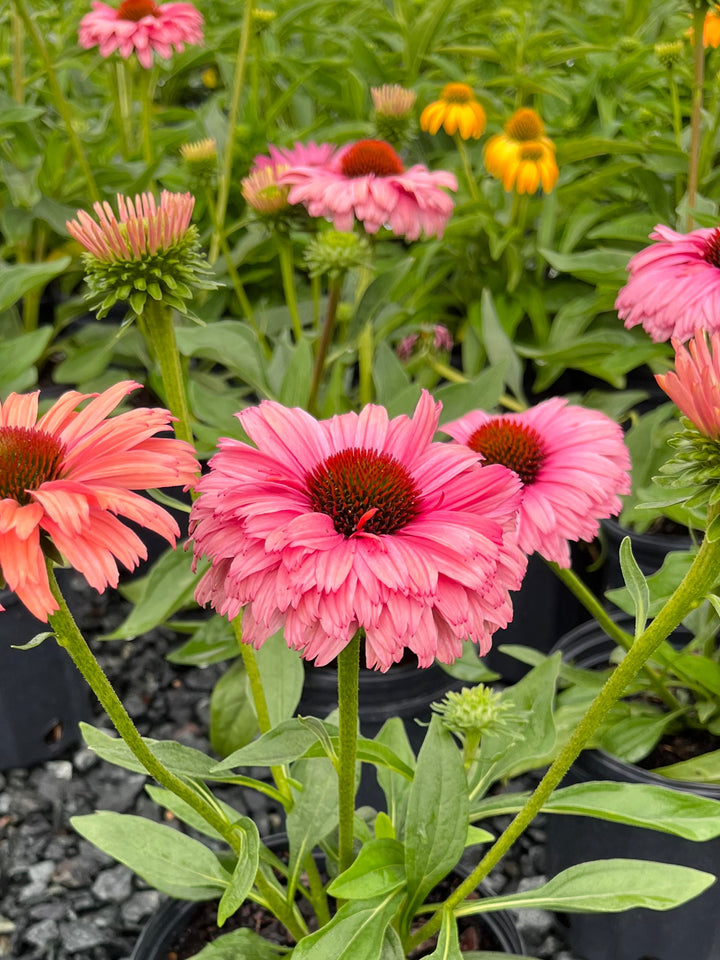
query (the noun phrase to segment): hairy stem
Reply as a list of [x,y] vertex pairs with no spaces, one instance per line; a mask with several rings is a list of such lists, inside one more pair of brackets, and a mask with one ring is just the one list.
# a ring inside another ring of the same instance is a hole
[[353,861],[353,847],[355,800],[355,768],[357,755],[359,663],[360,641],[361,632],[359,630],[338,656],[339,751],[338,777],[339,817],[339,869],[341,873],[349,868]]

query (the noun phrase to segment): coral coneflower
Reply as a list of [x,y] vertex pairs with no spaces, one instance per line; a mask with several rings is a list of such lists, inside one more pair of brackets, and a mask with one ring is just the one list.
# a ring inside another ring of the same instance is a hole
[[543,123],[537,112],[530,108],[521,108],[513,114],[504,127],[504,133],[495,135],[488,140],[484,152],[485,167],[491,175],[501,180],[506,191],[514,190],[518,193],[534,193],[540,185],[546,193],[554,188],[559,175],[553,142],[545,135]]
[[198,45],[203,43],[203,17],[194,5],[188,2],[175,2],[158,4],[151,0],[123,0],[117,9],[97,0],[92,0],[93,11],[82,18],[79,29],[79,43],[85,49],[97,46],[102,57],[109,57],[116,49],[125,60],[135,51],[141,65],[148,70],[152,65],[154,51],[163,59],[170,59],[173,51],[182,52],[185,44]]
[[523,496],[519,515],[518,544],[527,554],[536,552],[564,567],[570,567],[569,540],[591,540],[598,532],[598,520],[618,514],[622,507],[619,496],[630,491],[629,458],[620,427],[602,413],[578,406],[569,406],[564,398],[555,397],[523,412],[494,416],[478,410],[442,427],[443,431],[479,454],[485,464],[502,464],[517,474],[523,485]]
[[90,298],[98,308],[98,316],[104,316],[116,301],[128,301],[135,314],[141,314],[148,295],[185,313],[187,301],[193,297],[191,287],[210,289],[216,285],[211,278],[212,271],[203,255],[195,226],[190,224],[195,198],[189,193],[177,195],[164,190],[158,205],[151,194],[144,194],[131,198],[117,195],[118,218],[107,202],[94,204],[97,221],[84,211],[78,211],[77,219],[66,223],[68,231],[86,250],[84,261]]
[[485,130],[486,116],[484,109],[477,100],[471,87],[463,83],[452,82],[445,85],[438,100],[425,107],[420,117],[420,128],[434,135],[442,128],[450,135],[458,132],[463,139],[479,138]]
[[708,343],[705,331],[698,330],[685,348],[679,340],[672,341],[675,352],[675,371],[656,376],[657,382],[701,434],[716,441],[720,439],[720,333],[712,334]]
[[[180,532],[174,519],[158,504],[132,491],[192,483],[199,469],[192,447],[183,441],[155,436],[169,428],[172,419],[167,410],[140,408],[109,418],[110,414],[138,384],[126,380],[97,395],[68,391],[38,420],[38,392],[25,395],[11,394],[0,406],[0,570],[7,585],[36,617],[44,621],[59,608],[49,588],[43,548],[51,546],[98,591],[118,584],[118,560],[131,570],[148,553],[139,536],[117,518],[124,517],[163,536],[173,545]],[[78,405],[90,398],[90,402],[78,412]]]
[[629,279],[617,296],[615,307],[627,328],[640,324],[655,342],[671,340],[685,341],[692,337],[696,328],[701,327],[713,332],[720,329],[720,228],[702,228],[683,235],[663,225],[657,225],[649,238],[658,241],[633,256],[628,263]]
[[512,542],[520,493],[519,479],[503,467],[480,468],[474,453],[461,445],[432,442],[441,407],[424,392],[413,416],[390,419],[383,407],[373,405],[319,422],[303,410],[265,401],[236,415],[256,447],[224,437],[207,473],[196,486],[200,495],[193,505],[190,522],[196,560],[206,554],[213,563],[197,589],[196,600],[231,618],[243,609],[243,639],[257,647],[282,626],[288,645],[322,666],[337,656],[361,627],[365,632],[367,664],[385,670],[409,648],[425,667],[436,657],[448,663],[461,653],[463,639],[470,638],[486,653],[492,633],[512,618],[508,591],[519,588],[526,558]]
[[429,236],[441,236],[452,211],[453,202],[443,188],[458,189],[455,175],[445,171],[431,172],[419,164],[406,170],[398,154],[387,142],[378,140],[361,140],[337,151],[325,166],[293,165],[279,177],[280,182],[290,184],[289,202],[305,204],[311,216],[330,219],[338,231],[350,231],[356,219],[361,222],[368,233],[375,233],[384,225],[397,235],[415,241],[423,232]]

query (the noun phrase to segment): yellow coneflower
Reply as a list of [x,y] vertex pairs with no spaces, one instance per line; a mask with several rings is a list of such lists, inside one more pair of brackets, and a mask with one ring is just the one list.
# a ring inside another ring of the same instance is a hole
[[435,135],[441,127],[450,135],[457,133],[464,139],[479,138],[484,131],[486,124],[485,110],[477,100],[471,87],[463,83],[452,82],[445,85],[441,93],[440,99],[428,105],[423,111],[420,118],[421,129]]
[[[703,45],[706,49],[709,46],[713,48],[720,46],[720,5],[716,4],[706,12],[703,28]],[[689,38],[691,43],[694,43],[694,30],[692,26],[685,32]]]
[[541,184],[545,192],[550,192],[556,184],[559,173],[556,161],[554,144],[544,133],[544,125],[537,112],[530,108],[521,108],[513,114],[504,127],[504,133],[493,136],[485,145],[484,158],[487,171],[493,176],[501,180],[506,191],[514,190],[518,193],[534,193]]

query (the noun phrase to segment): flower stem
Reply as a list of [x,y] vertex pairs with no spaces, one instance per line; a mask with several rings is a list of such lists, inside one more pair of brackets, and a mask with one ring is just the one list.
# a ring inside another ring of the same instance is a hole
[[373,399],[373,329],[372,324],[369,320],[363,327],[358,339],[359,396],[361,406],[371,403]]
[[[627,652],[633,646],[633,637],[625,631],[612,619],[607,610],[591,590],[573,570],[562,568],[555,562],[545,561],[549,567],[580,602],[607,635]],[[682,705],[663,684],[657,672],[648,663],[644,663],[642,669],[646,674],[655,693],[671,711],[682,709]]]
[[[259,729],[261,734],[268,732],[272,726],[261,676],[255,653],[252,647],[242,641],[242,616],[238,615],[233,619],[232,624],[249,683]],[[292,808],[293,798],[284,766],[274,766],[270,768],[277,787],[283,797],[283,805],[287,811]]]
[[[453,908],[468,896],[497,863],[531,822],[563,778],[606,714],[660,643],[667,638],[699,600],[712,590],[720,574],[720,541],[709,542],[705,539],[689,571],[657,616],[637,640],[610,676],[536,789],[521,810],[472,872],[445,902],[444,907]],[[439,909],[409,940],[406,946],[408,952],[440,928],[443,909]]]
[[143,159],[147,167],[152,167],[154,160],[154,153],[152,133],[152,122],[154,93],[156,85],[155,67],[143,71],[140,95],[141,99],[141,123]]
[[25,102],[24,55],[24,39],[25,35],[22,22],[16,10],[12,8],[11,15],[13,42],[12,77],[12,93],[14,102],[21,105]]
[[213,265],[217,259],[221,244],[221,239],[224,229],[224,221],[228,202],[235,136],[243,87],[251,29],[254,0],[245,1],[231,97],[231,102],[229,107],[222,167],[219,180],[215,223],[208,258]]
[[707,4],[695,1],[693,13],[694,70],[692,94],[691,132],[688,173],[687,201],[688,209],[686,223],[686,228],[689,232],[693,226],[692,210],[696,202],[700,145],[705,55],[703,40],[704,23]]
[[303,336],[302,325],[299,314],[295,288],[293,255],[291,242],[285,238],[276,234],[276,243],[279,259],[285,299],[292,323],[295,342],[299,343]]
[[467,182],[470,194],[474,201],[480,201],[480,195],[476,179],[473,172],[465,142],[457,132],[454,138],[461,160],[465,177]]
[[338,306],[343,283],[343,276],[332,279],[330,283],[329,297],[325,319],[316,354],[308,400],[308,410],[313,414],[317,412],[317,401],[319,389],[325,362],[334,331]]
[[151,353],[158,361],[168,407],[177,420],[174,426],[176,437],[193,444],[194,441],[184,379],[175,334],[172,311],[170,307],[160,301],[155,301],[148,296],[139,326],[147,342]]
[[353,638],[341,652],[338,657],[339,750],[338,777],[339,817],[339,869],[341,873],[349,868],[353,861],[353,847],[355,800],[355,770],[357,754],[359,662],[360,642],[361,631],[359,629]]
[[127,62],[123,60],[115,62],[108,60],[107,64],[110,74],[110,82],[114,95],[116,120],[119,136],[121,155],[126,162],[130,157],[130,148],[133,140],[132,136],[130,116],[130,101],[128,89]]
[[27,33],[32,39],[40,55],[45,71],[47,80],[55,106],[63,121],[68,138],[85,177],[92,201],[100,201],[100,194],[81,141],[74,127],[71,110],[59,84],[53,62],[40,30],[31,16],[24,0],[13,0],[14,5]]

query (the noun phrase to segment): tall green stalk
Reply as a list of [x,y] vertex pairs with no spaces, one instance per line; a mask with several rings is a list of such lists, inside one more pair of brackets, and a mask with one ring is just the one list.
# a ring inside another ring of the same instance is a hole
[[297,299],[295,288],[293,250],[290,240],[276,233],[275,235],[281,271],[282,282],[286,305],[290,314],[295,342],[299,343],[303,336],[302,325],[299,314]]
[[339,753],[338,771],[339,823],[339,869],[341,873],[350,867],[353,861],[353,845],[355,802],[355,770],[357,757],[359,661],[361,632],[359,630],[338,656]]
[[700,3],[696,0],[693,11],[694,70],[692,91],[691,136],[688,166],[688,176],[687,199],[688,211],[686,221],[686,227],[688,231],[692,230],[694,220],[691,212],[695,205],[697,192],[701,129],[705,54],[703,42],[704,23],[707,6],[704,2]]
[[219,180],[215,220],[208,258],[211,265],[216,262],[220,249],[229,194],[235,135],[242,95],[251,30],[254,0],[245,0],[239,45],[236,60],[230,106],[228,112],[227,128],[222,167]]
[[476,179],[472,169],[465,142],[458,132],[455,136],[455,141],[461,160],[465,177],[469,190],[471,196],[474,201],[479,201],[480,197]]
[[72,113],[60,86],[54,64],[42,35],[34,20],[30,14],[24,0],[13,0],[14,5],[27,33],[31,38],[39,53],[45,70],[46,77],[55,106],[63,121],[68,138],[85,177],[92,201],[100,201],[100,193],[79,136],[74,128]]
[[308,410],[313,414],[317,413],[317,402],[320,384],[329,347],[331,343],[335,327],[338,307],[343,284],[344,274],[331,279],[328,302],[325,319],[317,349],[312,375],[308,401]]
[[[720,541],[710,542],[705,539],[689,571],[657,616],[632,646],[610,676],[538,786],[525,805],[468,877],[451,895],[444,904],[451,910],[472,893],[477,885],[494,867],[540,811],[611,708],[659,645],[665,640],[704,596],[711,591],[720,576]],[[409,940],[405,947],[409,952],[438,930],[441,925],[443,912],[440,908]]]
[[194,439],[183,372],[175,335],[172,308],[160,301],[155,301],[148,297],[146,301],[143,316],[138,318],[138,323],[152,355],[157,359],[165,392],[165,397],[169,410],[177,419],[174,425],[176,437],[193,444]]

